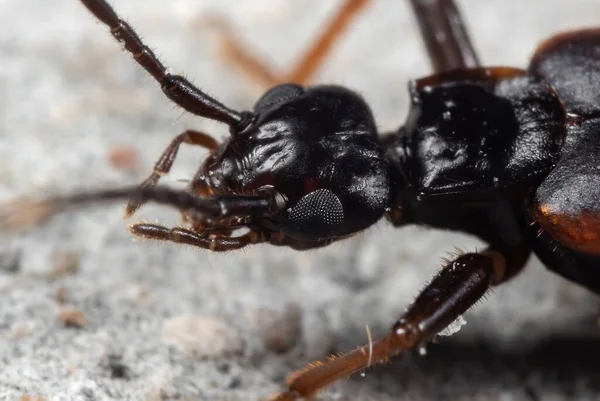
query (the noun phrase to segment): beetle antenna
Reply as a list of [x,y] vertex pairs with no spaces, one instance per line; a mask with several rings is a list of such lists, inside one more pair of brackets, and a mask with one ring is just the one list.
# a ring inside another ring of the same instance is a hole
[[207,198],[200,197],[184,190],[178,190],[166,187],[124,187],[124,188],[93,191],[77,193],[72,195],[51,197],[43,199],[20,198],[6,203],[0,206],[0,232],[5,231],[11,232],[20,231],[36,226],[57,214],[72,208],[100,202],[108,202],[124,199],[140,202],[148,201],[171,206],[181,211],[194,213],[209,221],[236,216],[252,216],[270,214],[282,208],[282,201],[276,192],[266,192],[261,195],[230,195]]
[[183,76],[171,74],[168,69],[158,58],[148,45],[143,42],[133,27],[123,20],[105,0],[81,0],[82,4],[100,21],[108,27],[113,37],[117,40],[139,65],[147,71],[160,86],[164,94],[177,105],[181,107],[187,112],[224,123],[228,125],[232,134],[242,131],[251,121],[253,114],[248,112],[240,112],[230,109],[195,86]]

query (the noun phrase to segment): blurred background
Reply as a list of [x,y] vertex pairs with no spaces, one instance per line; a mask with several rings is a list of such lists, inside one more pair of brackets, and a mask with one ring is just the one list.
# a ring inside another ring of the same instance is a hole
[[[121,204],[64,214],[25,236],[0,239],[0,400],[260,400],[279,390],[285,377],[310,361],[367,342],[366,324],[376,338],[384,333],[439,267],[441,257],[456,247],[472,250],[483,245],[470,237],[413,227],[395,229],[383,222],[359,236],[321,250],[302,253],[260,245],[220,256],[168,243],[133,242],[122,219]],[[147,175],[169,140],[187,128],[205,130],[222,139],[227,132],[217,124],[182,113],[165,98],[158,87],[76,0],[0,0],[0,199],[137,183]],[[595,400],[600,398],[600,303],[596,296],[550,273],[534,257],[522,275],[496,290],[465,317],[467,324],[459,333],[428,349],[427,356],[409,355],[334,385],[319,397],[323,400]],[[111,0],[112,4],[175,73],[184,72],[195,84],[234,109],[250,108],[264,90],[222,60],[218,37],[206,24],[207,17],[222,16],[236,26],[238,36],[277,71],[287,72],[342,1],[226,0]],[[372,107],[382,133],[401,126],[408,110],[407,81],[431,72],[407,1],[378,0],[366,6],[312,82],[342,84],[360,92]],[[589,0],[553,1],[458,1],[484,64],[525,67],[537,44],[554,32],[600,24],[600,2]],[[192,176],[203,158],[202,150],[183,146],[170,176],[163,182],[177,187]],[[174,224],[178,216],[169,210],[148,205],[135,218]]]

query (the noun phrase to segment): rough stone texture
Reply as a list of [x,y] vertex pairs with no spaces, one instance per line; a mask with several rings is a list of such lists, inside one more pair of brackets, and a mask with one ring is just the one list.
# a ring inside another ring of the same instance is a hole
[[[470,250],[482,245],[469,237],[412,227],[396,230],[383,223],[355,238],[319,251],[302,253],[259,246],[221,256],[171,244],[133,243],[121,219],[121,204],[64,214],[29,234],[0,241],[0,281],[0,399],[91,400],[259,400],[278,390],[285,375],[312,360],[366,342],[366,324],[376,337],[384,332],[437,268],[441,256],[456,245]],[[0,0],[0,200],[23,194],[59,192],[85,187],[103,187],[140,181],[171,138],[187,127],[206,130],[220,137],[226,134],[221,126],[175,111],[154,83],[118,48],[105,28],[96,23],[76,0]],[[426,357],[415,354],[337,384],[320,396],[321,400],[592,400],[600,398],[600,332],[597,322],[598,298],[546,271],[535,259],[524,273],[492,294],[466,316],[467,324],[459,333],[428,349]],[[212,11],[231,17],[244,39],[279,69],[288,67],[339,1],[231,0],[111,0],[175,72],[183,71],[204,89],[234,108],[249,107],[261,91],[218,59],[215,36],[203,30],[201,20]],[[406,80],[428,74],[428,64],[406,1],[381,0],[368,7],[314,81],[342,83],[360,91],[372,106],[383,132],[402,124],[407,108]],[[599,1],[470,0],[460,2],[485,63],[524,66],[537,43],[553,32],[600,22]],[[197,328],[198,321],[221,322],[213,326],[234,331],[235,352],[210,356],[184,352],[164,339],[165,324],[194,316],[193,332],[211,337],[210,327]],[[302,307],[302,337],[289,352],[278,355],[266,349],[253,322],[257,309],[276,309],[288,303]],[[202,156],[197,149],[184,148],[168,182],[191,177]],[[55,253],[79,254],[79,267],[70,274],[54,277]],[[63,307],[80,311],[87,325],[69,329],[56,317]],[[160,208],[146,207],[138,217],[173,222],[177,216]],[[123,155],[133,155],[141,167],[120,169]],[[112,150],[123,149],[116,163]]]

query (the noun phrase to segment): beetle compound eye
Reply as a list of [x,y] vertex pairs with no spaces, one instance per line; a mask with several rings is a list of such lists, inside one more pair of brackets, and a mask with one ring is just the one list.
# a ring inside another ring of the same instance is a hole
[[288,209],[289,216],[288,217],[289,228],[299,236],[315,238],[321,238],[331,236],[335,228],[343,222],[344,218],[344,214],[343,207],[339,199],[332,191],[325,189],[318,189],[301,198],[293,208]]
[[284,102],[291,99],[299,96],[304,93],[304,88],[298,85],[294,84],[283,84],[274,87],[267,91],[255,104],[254,109],[257,113],[265,110],[273,106]]

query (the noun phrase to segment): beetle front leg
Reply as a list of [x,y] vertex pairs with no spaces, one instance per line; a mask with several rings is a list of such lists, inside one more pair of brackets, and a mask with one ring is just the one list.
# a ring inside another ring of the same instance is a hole
[[139,223],[129,226],[130,232],[136,236],[146,239],[169,241],[177,243],[195,246],[215,252],[222,252],[240,249],[248,245],[265,242],[265,234],[261,232],[251,231],[243,235],[236,237],[231,237],[226,233],[219,233],[212,235],[209,233],[200,233],[187,229],[179,227],[171,228],[155,224]]

